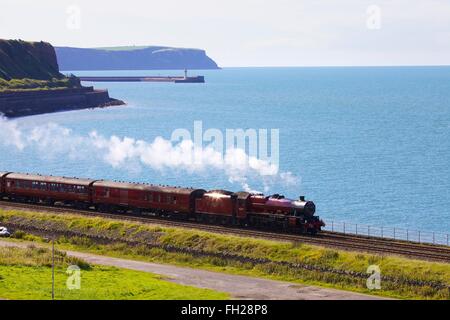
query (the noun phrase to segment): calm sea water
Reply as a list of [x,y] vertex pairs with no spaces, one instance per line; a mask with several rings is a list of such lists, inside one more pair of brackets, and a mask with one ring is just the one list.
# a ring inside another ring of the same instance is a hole
[[[192,132],[194,120],[202,120],[204,128],[244,128],[280,128],[280,172],[290,171],[302,180],[298,185],[286,185],[279,180],[271,185],[270,191],[293,197],[303,194],[316,202],[319,215],[326,219],[445,232],[450,232],[450,67],[404,67],[400,68],[234,68],[217,71],[197,72],[206,76],[207,84],[135,83],[95,83],[96,87],[109,89],[110,95],[128,102],[128,106],[33,116],[17,120],[18,128],[30,130],[34,127],[52,123],[72,129],[71,135],[85,137],[94,129],[103,136],[131,137],[151,142],[157,135],[169,139],[174,128],[186,128]],[[168,170],[160,171],[144,166],[138,171],[127,168],[114,168],[94,156],[78,158],[62,153],[50,157],[37,148],[26,148],[22,151],[0,144],[1,163],[0,169],[48,174],[108,178],[207,188],[225,188],[237,191],[241,189],[240,184],[230,182],[228,176],[221,171],[212,169],[202,174]],[[176,72],[144,71],[116,71],[112,72],[74,72],[78,75],[136,75],[172,74]],[[260,179],[249,177],[250,187],[261,190],[262,186]]]

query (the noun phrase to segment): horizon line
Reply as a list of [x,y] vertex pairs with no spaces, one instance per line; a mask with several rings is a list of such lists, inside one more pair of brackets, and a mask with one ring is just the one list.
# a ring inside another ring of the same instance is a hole
[[[274,65],[252,66],[219,66],[220,69],[229,68],[356,68],[360,67],[364,68],[391,67],[450,67],[450,63],[448,64],[421,64],[413,65],[415,64],[407,65],[294,65],[278,66]],[[208,70],[207,68],[203,70]]]

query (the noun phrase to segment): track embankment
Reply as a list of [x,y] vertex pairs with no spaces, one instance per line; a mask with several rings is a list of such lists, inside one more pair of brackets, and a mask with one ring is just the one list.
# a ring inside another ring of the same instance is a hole
[[409,258],[450,263],[450,247],[439,245],[425,244],[396,240],[360,236],[328,232],[324,232],[319,235],[314,236],[282,233],[242,228],[200,224],[196,222],[186,221],[170,220],[153,216],[137,216],[129,214],[123,214],[101,213],[96,211],[86,210],[81,210],[65,207],[17,203],[6,201],[0,201],[0,208],[22,210],[48,212],[77,214],[115,219],[144,222],[145,223],[159,224],[164,226],[197,229],[204,231],[265,239],[287,241],[297,243],[304,243],[353,251],[357,251],[380,254],[405,256]]

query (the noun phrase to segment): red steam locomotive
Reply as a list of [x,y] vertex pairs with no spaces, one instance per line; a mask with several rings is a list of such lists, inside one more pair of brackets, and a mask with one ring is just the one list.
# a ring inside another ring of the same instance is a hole
[[298,200],[287,199],[283,196],[277,194],[270,196],[245,192],[233,192],[222,190],[210,190],[162,186],[157,185],[62,177],[48,176],[7,172],[0,172],[0,198],[15,201],[37,203],[49,205],[61,204],[80,209],[90,209],[106,212],[133,213],[139,215],[155,215],[168,218],[192,220],[204,223],[245,226],[289,230],[294,232],[315,234],[326,224],[315,215],[315,204],[301,196]]

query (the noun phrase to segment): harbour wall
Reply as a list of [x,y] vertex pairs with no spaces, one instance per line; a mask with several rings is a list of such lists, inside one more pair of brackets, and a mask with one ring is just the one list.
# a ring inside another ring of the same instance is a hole
[[126,104],[122,101],[110,98],[107,90],[96,90],[92,87],[83,87],[81,88],[65,89],[45,90],[29,91],[0,93],[0,113],[7,117],[17,117],[40,114],[72,110],[105,107],[115,105],[121,105]]
[[79,77],[81,81],[100,82],[162,82],[185,83],[204,83],[205,79],[204,76],[181,77],[173,76],[83,76]]

